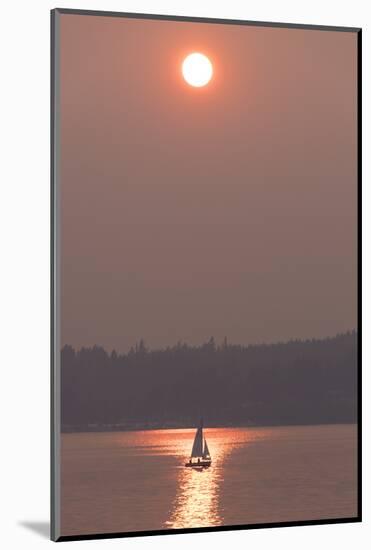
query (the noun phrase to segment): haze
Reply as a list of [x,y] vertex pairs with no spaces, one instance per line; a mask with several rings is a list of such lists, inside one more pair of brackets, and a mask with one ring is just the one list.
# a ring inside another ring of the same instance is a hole
[[[61,15],[61,164],[61,281],[62,343],[78,347],[98,344],[124,352],[142,337],[150,348],[164,347],[182,341],[197,345],[213,336],[218,343],[226,336],[230,342],[243,344],[329,336],[356,327],[357,200],[356,115],[356,33],[67,15]],[[192,51],[202,52],[213,61],[213,80],[203,90],[189,87],[181,76],[181,61]]]

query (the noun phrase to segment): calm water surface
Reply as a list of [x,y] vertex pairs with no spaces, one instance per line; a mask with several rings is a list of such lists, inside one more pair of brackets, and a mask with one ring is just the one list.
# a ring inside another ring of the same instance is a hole
[[104,433],[62,434],[62,510],[61,527],[63,535],[170,529],[178,528],[353,517],[357,514],[356,463],[356,427],[352,425],[258,428],[206,428],[205,433],[213,460],[212,468],[201,472],[183,467],[189,455],[195,431],[186,429]]

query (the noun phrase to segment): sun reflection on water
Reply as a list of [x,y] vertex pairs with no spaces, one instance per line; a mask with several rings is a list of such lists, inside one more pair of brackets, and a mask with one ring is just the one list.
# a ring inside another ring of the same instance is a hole
[[196,470],[184,466],[188,462],[195,434],[195,429],[174,429],[131,432],[125,434],[125,446],[119,433],[117,437],[117,445],[124,445],[125,452],[135,457],[146,455],[150,457],[168,457],[167,465],[169,479],[173,479],[177,487],[176,494],[173,501],[170,505],[167,517],[162,526],[167,529],[195,528],[199,527],[216,526],[223,524],[225,520],[223,510],[220,504],[220,492],[224,479],[228,474],[230,468],[234,468],[233,461],[229,463],[229,458],[232,452],[241,446],[249,445],[258,439],[267,437],[267,430],[239,428],[210,428],[204,430],[212,459],[212,467],[202,470]]
[[223,430],[205,430],[205,436],[208,442],[212,459],[212,466],[201,471],[183,467],[187,459],[188,459],[194,431],[190,431],[187,437],[178,448],[179,455],[178,476],[178,490],[173,505],[170,518],[165,524],[165,528],[181,528],[215,526],[222,524],[223,519],[219,504],[219,493],[223,478],[225,460],[237,443],[229,431],[228,438],[223,438]]
[[218,484],[215,474],[211,468],[203,471],[198,471],[184,468],[181,472],[179,478],[179,488],[171,518],[166,524],[167,527],[175,528],[198,527],[210,525],[220,525],[221,519],[218,507]]

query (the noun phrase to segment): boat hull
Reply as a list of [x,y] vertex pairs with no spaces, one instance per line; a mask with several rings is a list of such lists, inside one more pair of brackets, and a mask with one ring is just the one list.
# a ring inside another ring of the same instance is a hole
[[202,469],[209,468],[211,465],[211,461],[201,461],[197,462],[189,462],[185,463],[185,467],[187,467],[195,469]]

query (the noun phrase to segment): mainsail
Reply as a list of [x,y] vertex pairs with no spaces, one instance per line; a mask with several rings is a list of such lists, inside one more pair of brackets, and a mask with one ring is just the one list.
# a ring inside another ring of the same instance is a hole
[[205,459],[208,458],[210,458],[210,454],[207,443],[206,438],[204,441],[204,448],[202,457]]
[[202,422],[201,424],[197,430],[194,441],[191,454],[191,457],[202,457],[203,455],[203,431]]

